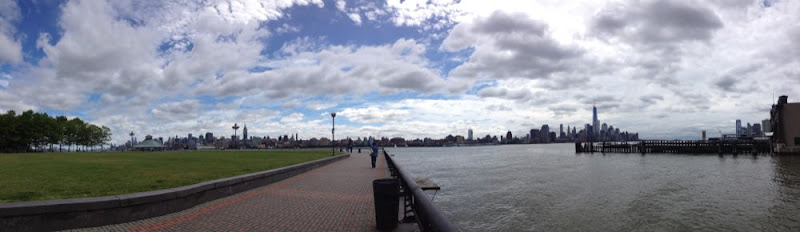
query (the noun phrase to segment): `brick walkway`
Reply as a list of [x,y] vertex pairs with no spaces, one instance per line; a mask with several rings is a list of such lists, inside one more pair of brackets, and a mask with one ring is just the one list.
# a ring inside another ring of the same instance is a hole
[[252,231],[375,231],[374,209],[372,191],[372,180],[386,177],[386,164],[380,155],[375,169],[371,168],[368,153],[354,153],[348,158],[307,172],[276,183],[199,205],[183,211],[158,217],[121,224],[75,230],[74,231]]

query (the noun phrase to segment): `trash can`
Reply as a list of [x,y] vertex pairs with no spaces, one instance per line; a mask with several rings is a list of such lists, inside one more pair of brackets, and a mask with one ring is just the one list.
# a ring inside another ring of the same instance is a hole
[[397,227],[398,223],[399,199],[399,180],[392,178],[388,178],[386,179],[377,179],[373,181],[373,187],[375,210],[377,229],[382,230],[391,230]]

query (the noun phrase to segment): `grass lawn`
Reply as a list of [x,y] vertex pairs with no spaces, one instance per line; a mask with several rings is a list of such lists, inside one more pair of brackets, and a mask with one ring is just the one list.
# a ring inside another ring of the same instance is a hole
[[177,187],[217,179],[277,168],[331,156],[331,150],[314,150],[252,151],[201,151],[179,152],[105,152],[0,154],[0,202],[14,202],[115,195]]

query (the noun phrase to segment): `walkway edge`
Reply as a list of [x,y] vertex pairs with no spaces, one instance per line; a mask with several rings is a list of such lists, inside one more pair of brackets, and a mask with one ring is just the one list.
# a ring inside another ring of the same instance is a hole
[[49,231],[91,227],[122,223],[154,217],[176,212],[213,200],[229,196],[252,189],[274,183],[279,181],[349,157],[348,154],[293,165],[265,171],[209,181],[191,185],[167,189],[113,196],[12,203],[6,203],[0,204],[0,229],[12,231]]

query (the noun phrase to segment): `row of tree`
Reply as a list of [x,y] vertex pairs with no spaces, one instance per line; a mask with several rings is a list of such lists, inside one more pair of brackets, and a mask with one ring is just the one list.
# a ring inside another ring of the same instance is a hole
[[0,114],[0,152],[20,152],[43,151],[47,150],[54,151],[62,151],[65,145],[68,152],[73,145],[76,150],[87,150],[90,148],[100,146],[101,148],[111,140],[110,128],[103,126],[99,126],[87,123],[78,118],[69,119],[64,116],[52,117],[45,113],[34,112],[29,110],[17,115],[15,111],[11,110],[4,114]]

